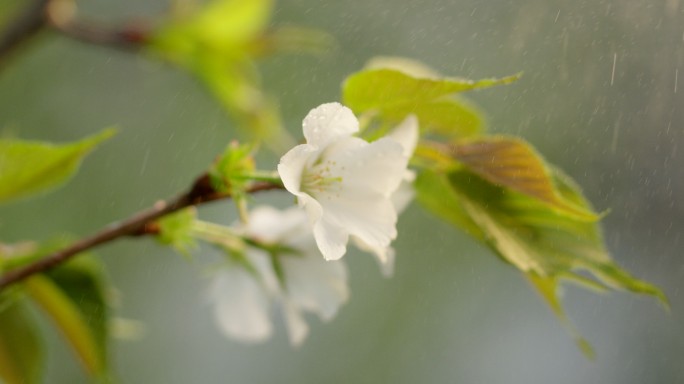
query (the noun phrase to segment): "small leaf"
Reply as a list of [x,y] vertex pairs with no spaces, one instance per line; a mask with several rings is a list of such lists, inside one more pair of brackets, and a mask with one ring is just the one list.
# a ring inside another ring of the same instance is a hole
[[246,185],[250,180],[249,176],[255,171],[255,164],[253,156],[254,146],[247,144],[243,144],[233,141],[227,147],[221,155],[216,160],[208,172],[213,187],[216,191],[234,194],[240,194]]
[[40,336],[36,325],[21,301],[15,300],[0,308],[0,381],[9,384],[36,384],[41,382],[43,367],[44,354]]
[[106,346],[102,344],[106,336],[106,321],[102,324],[102,319],[107,317],[104,308],[94,304],[99,293],[87,292],[81,289],[90,287],[95,283],[82,276],[75,278],[71,276],[65,290],[61,289],[57,283],[46,276],[36,275],[26,280],[23,284],[24,288],[31,298],[53,322],[66,338],[83,364],[88,373],[97,379],[104,380],[109,376],[105,352]]
[[556,210],[585,220],[594,221],[598,219],[598,215],[562,198],[554,184],[550,171],[542,158],[531,146],[521,139],[501,136],[491,136],[459,141],[451,147],[453,157],[463,164],[467,169],[493,184],[516,191],[546,203]]
[[410,109],[411,104],[424,103],[456,93],[510,83],[518,79],[519,75],[510,76],[498,79],[487,79],[476,81],[454,78],[416,78],[397,70],[391,69],[371,69],[358,72],[348,77],[343,86],[343,97],[345,104],[357,113],[362,113],[370,110],[403,109]]
[[192,234],[193,224],[196,219],[197,213],[195,208],[191,207],[180,211],[171,215],[168,215],[158,221],[159,229],[159,234],[156,239],[163,244],[171,246],[183,255],[189,255],[191,250],[197,248],[197,245],[194,237]]
[[267,25],[271,15],[273,4],[273,0],[214,0],[203,7],[190,22],[198,37],[206,42],[214,42],[218,45],[223,45],[229,42],[243,42],[254,37],[263,31]]
[[116,132],[112,128],[95,135],[74,143],[61,145],[12,139],[0,139],[0,203],[15,199],[22,198],[54,188],[68,180],[77,170],[83,158],[99,143],[109,138]]
[[176,15],[155,31],[149,42],[150,48],[179,63],[188,64],[209,56],[213,56],[217,59],[228,59],[235,56],[243,56],[244,45],[261,34],[266,27],[272,11],[273,0],[214,0],[185,14]]

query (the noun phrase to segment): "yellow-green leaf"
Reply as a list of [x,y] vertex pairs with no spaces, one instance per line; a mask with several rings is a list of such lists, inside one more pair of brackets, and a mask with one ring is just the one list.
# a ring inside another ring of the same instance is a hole
[[49,271],[47,275],[71,301],[78,310],[81,317],[85,320],[94,340],[100,356],[106,368],[107,362],[110,329],[109,307],[107,297],[107,280],[104,274],[102,265],[91,255],[82,255]]
[[192,249],[197,248],[197,245],[192,233],[193,224],[197,217],[197,213],[195,208],[191,207],[166,216],[158,221],[159,229],[159,234],[156,239],[163,244],[170,245],[179,252],[184,255],[188,255]]
[[214,0],[197,9],[193,7],[192,11],[174,18],[168,18],[167,22],[154,32],[148,44],[150,49],[179,64],[194,70],[198,70],[198,64],[208,60],[221,65],[246,59],[249,46],[263,34],[271,16],[273,4],[273,0]]
[[272,13],[273,0],[214,0],[205,6],[198,12],[192,23],[199,37],[207,42],[215,42],[220,45],[230,42],[243,42],[254,37],[265,29]]
[[[422,63],[414,60],[397,57],[378,57],[371,60],[365,69],[349,76],[343,84],[343,102],[358,114],[364,114],[378,119],[383,127],[393,126],[410,114],[417,115],[422,133],[441,135],[449,140],[470,136],[478,133],[486,127],[480,110],[462,97],[458,97],[458,93],[512,82],[518,79],[519,75],[510,76],[498,79],[487,79],[475,81],[451,77],[444,77]],[[382,130],[378,134],[385,134]]]
[[[503,259],[514,265],[523,272],[533,272],[541,276],[551,276],[573,274],[578,270],[586,270],[604,284],[614,288],[655,295],[659,297],[663,297],[658,289],[631,276],[613,262],[604,246],[601,231],[596,222],[590,222],[561,214],[536,199],[515,191],[494,185],[470,172],[464,170],[451,173],[448,178],[452,189],[457,195],[463,209],[469,217],[485,234],[486,240]],[[569,178],[554,169],[554,181],[560,186],[559,190],[564,196],[571,195],[578,201],[582,201],[584,209],[592,209]]]
[[519,74],[498,79],[485,79],[477,81],[455,78],[417,78],[397,70],[380,68],[360,71],[348,77],[343,86],[343,99],[345,104],[357,113],[361,113],[375,109],[382,110],[386,109],[409,108],[412,104],[428,102],[446,96],[461,92],[510,83],[518,79]]
[[386,108],[381,111],[381,118],[390,125],[395,125],[405,118],[409,113],[416,115],[422,132],[442,136],[450,140],[474,135],[486,129],[485,120],[481,111],[472,103],[461,97],[450,97],[443,99],[439,99],[422,103],[418,101],[414,103],[396,108]]
[[100,133],[77,142],[62,145],[13,139],[0,139],[0,203],[33,195],[54,188],[68,180],[77,170],[82,160],[96,145],[109,138],[116,132],[112,129],[107,129]]
[[474,237],[482,241],[484,240],[484,233],[470,218],[459,200],[459,196],[455,192],[451,186],[448,179],[440,173],[425,170],[420,172],[414,183],[414,188],[416,191],[416,197],[418,201],[423,207],[437,216]]
[[41,382],[41,376],[43,368],[43,349],[36,325],[21,301],[15,300],[0,308],[0,382],[8,384],[36,384]]
[[541,156],[527,143],[522,139],[500,136],[491,136],[462,140],[451,146],[452,156],[473,173],[496,185],[508,188],[549,204],[554,209],[581,219],[593,221],[598,219],[598,215],[589,210],[564,199],[557,190],[550,171]]
[[[102,266],[90,255],[84,254],[55,268],[27,283],[29,295],[45,312],[53,321],[59,330],[64,334],[91,374],[97,374],[100,378],[107,367],[107,353],[110,330],[109,323],[109,309],[106,291],[107,287],[107,280],[104,275]],[[25,242],[13,244],[0,244],[0,270],[7,270],[20,267],[64,247],[70,243],[69,236],[59,236],[41,243]],[[17,290],[25,286],[21,285]]]
[[[667,306],[667,299],[660,289],[631,275],[612,260],[605,247],[598,223],[562,213],[535,197],[507,188],[495,185],[476,174],[462,168],[445,175],[427,171],[421,173],[416,182],[418,200],[430,210],[489,246],[500,257],[527,275],[561,320],[571,332],[584,352],[591,356],[589,344],[574,329],[565,316],[556,293],[558,284],[562,281],[571,281],[592,289],[605,290],[609,288],[654,296]],[[589,212],[592,208],[571,179],[557,170],[551,169],[551,178],[561,198]],[[583,276],[582,271],[588,272],[594,279]]]
[[[90,322],[97,324],[101,322],[90,313],[82,312],[77,303],[55,282],[46,276],[36,275],[26,280],[23,285],[26,291],[32,299],[52,321],[65,337],[79,358],[88,373],[95,378],[103,380],[109,376],[106,358],[98,336]],[[84,295],[90,293],[78,290]]]

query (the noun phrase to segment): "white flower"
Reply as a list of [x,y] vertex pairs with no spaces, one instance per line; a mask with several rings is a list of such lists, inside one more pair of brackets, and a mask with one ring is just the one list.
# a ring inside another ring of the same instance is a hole
[[307,143],[296,146],[281,158],[278,171],[286,189],[297,197],[299,205],[305,208],[313,227],[315,240],[324,257],[328,260],[340,259],[346,252],[346,246],[350,236],[354,236],[370,247],[377,249],[386,248],[396,236],[397,212],[390,199],[399,186],[405,175],[408,159],[401,144],[392,138],[385,138],[369,143],[352,135],[359,130],[358,121],[351,110],[337,103],[328,103],[313,109],[304,119],[303,130]]
[[258,342],[269,338],[272,333],[271,315],[274,305],[282,310],[291,345],[300,345],[308,333],[308,326],[303,317],[303,311],[315,313],[324,321],[332,319],[341,305],[348,299],[347,274],[345,265],[341,262],[327,263],[321,256],[317,249],[305,214],[297,208],[281,211],[268,207],[260,207],[251,211],[249,223],[243,230],[244,234],[263,242],[283,245],[292,248],[298,254],[283,254],[276,257],[281,269],[283,281],[279,280],[270,255],[256,248],[248,248],[243,262],[234,261],[217,273],[210,291],[210,296],[215,305],[216,319],[221,330],[229,337],[246,342]]

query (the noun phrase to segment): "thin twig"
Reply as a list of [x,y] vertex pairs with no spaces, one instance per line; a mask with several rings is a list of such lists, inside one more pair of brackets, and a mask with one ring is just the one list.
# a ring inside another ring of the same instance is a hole
[[125,51],[134,52],[139,51],[148,40],[148,32],[143,28],[130,26],[118,29],[104,27],[95,23],[82,20],[71,19],[67,22],[59,23],[52,21],[51,26],[58,32],[74,40],[90,44],[109,47]]
[[51,0],[33,0],[24,10],[24,11],[11,22],[6,29],[0,32],[0,64],[11,54],[24,43],[47,25],[46,8]]
[[[125,220],[110,225],[90,236],[82,239],[67,247],[23,267],[9,271],[0,278],[0,291],[32,275],[46,271],[70,259],[79,253],[122,237],[154,233],[153,231],[145,231],[146,226],[150,225],[158,219],[187,207],[199,205],[218,200],[231,198],[230,194],[215,192],[209,185],[207,175],[198,179],[189,191],[173,199],[158,202],[152,207],[137,213]],[[281,189],[283,185],[266,182],[255,182],[246,192],[250,194],[268,190]]]
[[52,0],[46,10],[46,17],[52,29],[61,34],[72,39],[90,44],[110,47],[121,50],[135,52],[141,49],[148,40],[149,31],[141,25],[129,24],[122,27],[112,27],[83,19],[78,16],[78,11],[76,5],[70,0]]

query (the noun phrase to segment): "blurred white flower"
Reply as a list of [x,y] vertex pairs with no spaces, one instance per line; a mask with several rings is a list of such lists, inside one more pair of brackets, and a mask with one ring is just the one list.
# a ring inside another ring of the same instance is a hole
[[370,143],[353,136],[359,130],[358,121],[351,110],[338,103],[327,103],[313,109],[304,119],[303,130],[307,143],[296,146],[281,158],[278,171],[286,189],[297,197],[299,205],[305,208],[313,227],[315,240],[324,257],[328,260],[335,260],[343,257],[350,236],[354,236],[373,249],[386,249],[396,236],[397,211],[390,199],[405,177],[409,157],[404,152],[404,148],[397,140],[386,137]]
[[281,308],[291,344],[296,346],[301,344],[308,333],[308,326],[303,317],[303,311],[315,313],[324,321],[332,319],[341,305],[348,299],[347,274],[345,265],[341,261],[330,263],[323,260],[316,246],[305,213],[296,208],[280,211],[270,207],[260,207],[251,211],[248,226],[239,229],[247,236],[261,242],[286,246],[296,252],[277,255],[275,260],[263,250],[249,247],[244,254],[244,260],[231,262],[228,266],[217,272],[209,293],[215,307],[216,319],[220,328],[227,336],[245,342],[261,342],[272,335],[272,325],[271,321],[273,306]]

